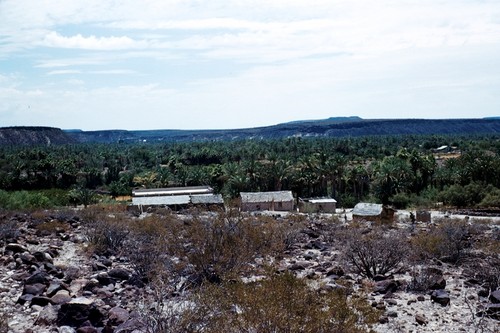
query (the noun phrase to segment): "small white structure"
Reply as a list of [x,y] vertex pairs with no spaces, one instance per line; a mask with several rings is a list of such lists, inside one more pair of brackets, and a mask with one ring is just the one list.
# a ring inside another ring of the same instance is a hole
[[337,201],[332,198],[323,197],[319,198],[299,198],[299,211],[306,213],[335,213],[336,209],[336,205]]
[[381,204],[369,203],[357,203],[352,212],[353,216],[353,221],[370,221],[377,222],[388,221],[393,221],[394,217],[395,210],[393,208],[385,206]]
[[265,210],[274,211],[292,211],[294,207],[294,199],[293,195],[291,191],[275,191],[271,192],[240,192],[241,204],[241,211],[261,211]]

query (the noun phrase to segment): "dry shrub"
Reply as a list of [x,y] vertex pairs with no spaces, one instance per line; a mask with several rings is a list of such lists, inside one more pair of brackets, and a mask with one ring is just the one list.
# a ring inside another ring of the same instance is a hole
[[105,210],[103,210],[98,207],[89,207],[82,212],[82,217],[85,237],[89,243],[89,249],[90,251],[100,255],[109,255],[118,253],[121,249],[129,233],[129,218],[121,214],[111,214]]
[[310,289],[304,281],[287,273],[280,275],[274,274],[270,277],[257,282],[245,284],[240,282],[218,285],[208,285],[192,298],[192,307],[184,313],[186,332],[260,332],[264,333],[279,332],[301,332],[305,333],[338,332],[370,332],[369,326],[377,321],[380,313],[371,307],[363,297],[357,298],[350,298],[341,288],[327,293],[319,293]]
[[500,258],[497,254],[497,256],[485,256],[482,258],[474,258],[474,260],[470,260],[466,265],[464,272],[469,276],[476,280],[478,284],[484,288],[489,291],[494,291],[500,288]]
[[0,221],[0,241],[4,242],[10,242],[17,238],[20,234],[18,221],[8,216],[4,216]]
[[429,231],[418,234],[412,240],[413,248],[416,254],[417,258],[422,259],[436,258],[445,261],[453,263],[457,263],[463,259],[468,253],[472,244],[471,237],[472,230],[466,221],[455,219],[441,221],[437,226],[432,226]]
[[56,220],[52,220],[50,221],[41,223],[36,225],[35,228],[38,232],[44,233],[55,234],[68,231],[69,227],[66,223]]
[[158,215],[154,214],[143,219],[134,221],[129,224],[129,230],[130,232],[122,249],[121,254],[128,258],[134,270],[137,277],[146,281],[151,281],[167,273],[171,273],[173,269],[172,264],[172,247],[171,243],[175,242],[171,231],[180,228],[180,222],[170,217],[170,215]]
[[373,278],[377,275],[384,275],[397,272],[407,257],[408,253],[408,245],[405,236],[394,232],[388,233],[378,229],[365,234],[357,230],[353,230],[346,234],[343,256],[352,267],[355,272],[368,278]]
[[32,219],[36,220],[43,221],[50,219],[50,214],[48,211],[44,210],[38,210],[34,211],[30,214]]
[[206,216],[196,216],[185,223],[183,227],[174,234],[174,239],[178,240],[175,254],[187,262],[194,269],[193,276],[200,282],[206,280],[212,282],[220,282],[223,278],[232,277],[246,270],[256,257],[262,257],[282,251],[285,245],[286,235],[286,229],[276,221],[267,219],[260,220],[254,217],[245,217],[241,215],[232,213],[220,213]]
[[436,284],[442,276],[442,271],[438,270],[431,267],[413,267],[410,273],[411,281],[407,285],[407,290],[417,292],[426,292],[432,289]]

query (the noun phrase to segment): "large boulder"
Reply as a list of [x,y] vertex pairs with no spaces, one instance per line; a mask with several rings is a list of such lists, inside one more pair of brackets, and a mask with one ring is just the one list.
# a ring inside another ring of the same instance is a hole
[[44,292],[46,288],[46,285],[41,283],[36,283],[34,284],[27,284],[24,286],[22,294],[28,294],[36,296],[42,295]]
[[108,271],[108,275],[112,278],[119,280],[125,281],[129,279],[131,275],[131,274],[127,269],[121,268],[114,268]]
[[115,307],[111,309],[110,310],[108,314],[109,317],[107,322],[114,326],[117,326],[124,323],[128,320],[130,316],[128,311],[125,309],[119,307]]
[[26,285],[41,284],[48,285],[50,282],[51,278],[49,274],[45,272],[41,271],[36,273],[35,273],[26,279],[25,283]]
[[10,251],[14,253],[18,253],[29,252],[28,248],[25,246],[21,244],[14,243],[10,243],[6,245],[5,250],[6,251]]
[[495,290],[497,291],[492,292],[490,296],[490,299],[492,303],[496,304],[500,303],[500,290]]
[[61,305],[70,302],[72,299],[68,291],[64,290],[59,290],[56,294],[51,297],[51,303],[55,305]]
[[48,305],[41,310],[35,324],[41,326],[51,326],[56,323],[58,315],[56,310],[54,306],[50,305]]
[[89,321],[93,326],[97,327],[101,327],[104,315],[100,309],[95,305],[93,300],[88,298],[83,297],[79,297],[71,300],[70,302],[61,305],[61,307],[58,313],[58,317],[57,324],[60,326],[64,326],[79,327],[85,322]]
[[400,281],[389,279],[390,280],[385,280],[377,282],[376,283],[374,288],[374,292],[377,293],[381,293],[385,294],[389,292],[393,293],[397,291],[402,284]]
[[450,297],[448,293],[444,290],[435,290],[431,295],[431,300],[443,306],[446,306],[450,304]]

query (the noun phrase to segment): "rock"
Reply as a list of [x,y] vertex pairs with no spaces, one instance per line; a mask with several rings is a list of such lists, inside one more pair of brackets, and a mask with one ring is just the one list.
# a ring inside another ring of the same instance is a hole
[[442,276],[435,276],[430,286],[430,289],[433,290],[440,290],[445,289],[446,285],[446,281],[444,277]]
[[101,258],[100,259],[100,263],[104,264],[103,265],[107,267],[111,267],[113,262],[110,259],[103,257]]
[[86,327],[81,327],[77,329],[76,333],[98,333],[98,330],[96,328],[89,326],[84,326]]
[[61,305],[70,302],[72,299],[68,291],[64,290],[59,290],[55,295],[51,297],[51,303],[55,305]]
[[392,318],[396,318],[398,317],[398,313],[395,311],[391,311],[387,313],[387,316]]
[[397,305],[398,304],[396,300],[392,299],[389,299],[385,300],[386,304],[393,306]]
[[448,293],[444,290],[435,290],[431,295],[431,300],[443,306],[446,306],[450,304],[450,297]]
[[387,276],[378,274],[374,276],[373,279],[376,282],[388,280],[393,280],[393,276]]
[[131,275],[131,273],[127,270],[123,268],[115,268],[108,271],[108,275],[113,278],[119,280],[125,281],[129,279]]
[[76,330],[71,327],[67,326],[62,326],[58,328],[58,333],[76,333]]
[[32,298],[33,300],[34,295],[28,294],[24,294],[26,295],[22,295],[18,298],[17,303],[23,305],[28,302],[31,302]]
[[39,306],[44,307],[50,304],[51,303],[51,299],[45,296],[34,296],[31,301],[31,306],[35,306],[35,305]]
[[418,324],[421,325],[427,325],[428,323],[428,321],[425,317],[425,316],[417,314],[416,316],[415,314],[415,319]]
[[59,326],[63,326],[80,327],[84,322],[89,321],[91,322],[93,326],[98,327],[102,326],[102,322],[104,318],[104,315],[99,308],[95,305],[93,300],[88,298],[83,297],[79,297],[71,300],[70,302],[61,305],[61,307],[58,313],[58,318],[57,323]]
[[108,321],[111,325],[116,326],[117,326],[124,323],[128,320],[130,316],[128,311],[125,309],[119,307],[115,307],[111,309],[110,310],[108,314],[110,316],[108,317],[109,321]]
[[422,302],[426,301],[425,300],[425,296],[421,295],[420,294],[417,298],[417,301]]
[[22,253],[20,257],[20,258],[24,264],[28,265],[32,265],[36,263],[36,261],[37,261],[35,257],[29,253]]
[[500,290],[495,290],[497,291],[492,292],[490,296],[490,301],[495,304],[496,304],[500,303]]
[[24,286],[23,290],[23,294],[30,294],[36,296],[42,295],[44,293],[46,286],[45,284],[37,283],[35,284],[28,284]]
[[53,259],[50,254],[49,254],[45,252],[38,252],[40,251],[33,253],[33,255],[37,260],[38,261],[43,263],[48,262],[52,263],[53,261]]
[[56,323],[57,319],[57,312],[55,308],[51,305],[47,305],[49,306],[44,307],[42,311],[40,313],[35,323],[36,325],[45,326],[50,326]]
[[380,316],[379,323],[382,324],[387,324],[389,321],[389,317],[387,316],[382,316],[381,318]]
[[311,264],[313,263],[306,261],[299,261],[289,266],[288,269],[291,271],[298,271],[303,270],[313,265]]
[[42,284],[48,285],[50,281],[50,275],[45,272],[37,272],[26,279],[25,284],[31,285],[39,283]]
[[[113,284],[115,281],[108,273],[105,272],[97,274],[96,278],[98,281],[100,285],[106,286],[110,284]],[[88,289],[86,288],[85,288],[86,290]]]
[[70,281],[79,277],[80,277],[80,268],[76,266],[69,266],[65,269],[64,274],[64,279],[68,281]]
[[384,280],[376,283],[374,288],[374,292],[378,293],[382,293],[384,294],[390,292],[396,292],[400,285],[400,281],[390,280]]
[[135,330],[139,330],[143,328],[144,326],[141,322],[140,320],[133,318],[135,319],[131,319],[115,328],[114,333],[130,333],[134,331]]
[[336,266],[327,271],[326,275],[327,277],[330,276],[334,275],[338,277],[341,277],[345,275],[345,271],[340,266]]
[[48,297],[51,297],[55,295],[58,291],[63,289],[63,288],[60,282],[53,282],[55,281],[51,282],[48,288],[47,289],[46,293]]
[[28,248],[23,245],[15,243],[10,243],[6,245],[5,250],[6,251],[10,251],[14,253],[18,253],[29,252]]

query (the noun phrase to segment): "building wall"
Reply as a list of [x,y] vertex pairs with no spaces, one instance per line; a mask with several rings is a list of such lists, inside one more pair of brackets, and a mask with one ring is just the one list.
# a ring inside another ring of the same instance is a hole
[[294,205],[293,201],[287,201],[285,202],[257,202],[245,203],[241,203],[241,210],[244,211],[261,211],[265,210],[274,211],[292,211],[294,206]]
[[299,203],[299,210],[300,212],[309,213],[335,213],[336,209],[336,204],[335,202],[315,203],[307,202],[303,201]]

